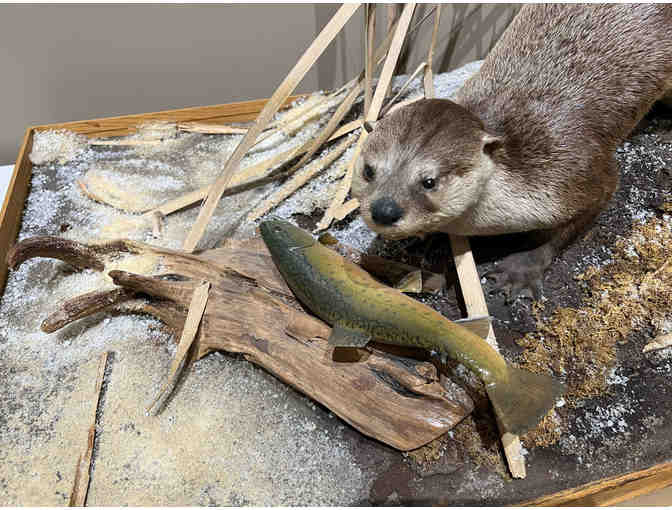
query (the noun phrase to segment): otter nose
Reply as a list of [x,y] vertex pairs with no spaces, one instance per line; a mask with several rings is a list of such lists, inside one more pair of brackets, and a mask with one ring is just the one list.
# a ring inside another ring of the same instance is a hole
[[381,225],[392,225],[403,216],[403,211],[396,201],[388,197],[382,197],[371,204],[371,214],[374,222]]

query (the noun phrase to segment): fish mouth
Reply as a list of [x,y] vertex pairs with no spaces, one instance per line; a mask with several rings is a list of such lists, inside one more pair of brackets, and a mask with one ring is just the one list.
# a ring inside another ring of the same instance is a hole
[[315,240],[311,234],[299,228],[287,221],[275,219],[271,219],[261,222],[259,227],[260,233],[264,241],[269,247],[274,246],[278,248],[283,248],[292,251],[307,248],[315,244]]

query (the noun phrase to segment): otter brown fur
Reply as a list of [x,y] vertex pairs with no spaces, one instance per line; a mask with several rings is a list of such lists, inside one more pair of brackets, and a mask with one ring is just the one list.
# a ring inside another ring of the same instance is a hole
[[402,108],[379,121],[367,139],[355,170],[352,194],[360,200],[362,217],[371,228],[389,239],[440,232],[463,235],[489,235],[531,231],[540,240],[536,249],[512,254],[500,263],[494,273],[504,287],[513,287],[513,295],[526,288],[539,298],[543,272],[561,248],[589,225],[618,186],[618,170],[613,153],[655,102],[672,92],[672,6],[659,4],[577,5],[525,5],[486,58],[480,70],[463,85],[453,100],[425,99]]

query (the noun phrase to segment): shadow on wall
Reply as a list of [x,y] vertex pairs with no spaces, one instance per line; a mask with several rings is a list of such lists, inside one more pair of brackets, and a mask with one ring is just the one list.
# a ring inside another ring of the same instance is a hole
[[[484,58],[497,41],[520,8],[522,4],[442,4],[441,21],[434,62],[434,72],[446,72],[471,61]],[[360,9],[328,48],[316,64],[319,89],[334,89],[351,79],[364,68],[364,9]],[[433,23],[433,14],[409,38],[397,69],[398,74],[411,73],[426,57],[431,38]],[[400,12],[402,4],[376,4],[376,40],[378,44],[383,39],[390,15],[389,7],[395,5]],[[338,4],[314,4],[316,35],[338,9]],[[432,4],[417,5],[412,26],[431,12]]]

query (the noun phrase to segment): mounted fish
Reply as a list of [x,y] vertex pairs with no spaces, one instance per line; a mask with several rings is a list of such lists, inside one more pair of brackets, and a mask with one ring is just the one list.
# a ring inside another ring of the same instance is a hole
[[329,341],[333,346],[362,347],[372,340],[395,345],[423,348],[457,360],[475,373],[483,382],[496,414],[505,430],[519,435],[537,425],[564,389],[563,385],[546,375],[532,373],[508,365],[504,358],[471,329],[478,326],[480,322],[459,324],[452,322],[431,308],[379,282],[358,266],[318,242],[307,232],[285,221],[271,220],[260,223],[260,232],[278,269],[298,299],[314,313],[333,327]]

